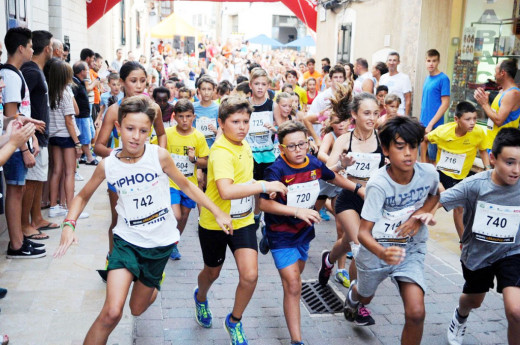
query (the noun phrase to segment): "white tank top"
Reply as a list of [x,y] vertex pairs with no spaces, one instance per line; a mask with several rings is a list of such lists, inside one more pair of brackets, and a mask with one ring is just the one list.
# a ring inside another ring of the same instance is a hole
[[170,245],[179,240],[180,236],[171,206],[168,176],[162,170],[158,154],[158,146],[146,143],[144,155],[138,162],[131,164],[126,163],[118,159],[115,155],[122,150],[117,149],[112,152],[110,156],[105,159],[105,173],[107,181],[115,187],[118,197],[116,208],[118,215],[117,224],[112,232],[131,244],[145,248],[150,248]]

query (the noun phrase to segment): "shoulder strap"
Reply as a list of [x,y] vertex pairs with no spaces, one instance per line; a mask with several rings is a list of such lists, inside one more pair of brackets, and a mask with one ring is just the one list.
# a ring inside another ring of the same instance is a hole
[[25,79],[24,79],[22,74],[21,73],[17,68],[10,64],[4,64],[0,66],[0,69],[7,69],[12,71],[19,75],[19,78],[20,76],[22,82],[21,89],[21,99],[23,100],[25,97],[25,90],[26,92],[25,83]]

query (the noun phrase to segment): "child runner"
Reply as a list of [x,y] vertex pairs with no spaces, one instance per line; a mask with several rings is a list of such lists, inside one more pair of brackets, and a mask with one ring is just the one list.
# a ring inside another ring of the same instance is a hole
[[309,143],[307,136],[307,130],[301,122],[287,121],[280,126],[278,131],[281,153],[277,160],[265,171],[266,181],[280,181],[286,185],[288,189],[287,195],[262,193],[260,201],[260,208],[264,211],[267,230],[267,236],[276,267],[281,277],[284,293],[284,312],[291,339],[291,344],[302,344],[300,312],[301,276],[307,259],[311,240],[315,237],[315,233],[313,224],[320,221],[319,213],[314,209],[320,190],[319,180],[326,180],[337,186],[351,190],[355,190],[357,185],[327,168],[324,163],[308,153]]
[[388,87],[385,85],[381,85],[376,88],[376,97],[378,101],[379,106],[380,116],[382,116],[386,114],[385,103],[385,98],[388,94]]
[[315,78],[311,77],[310,78],[306,80],[307,97],[307,101],[309,106],[312,105],[313,100],[315,99],[318,94],[317,87],[317,82]]
[[[166,129],[167,143],[168,141],[167,150],[171,155],[177,167],[189,181],[198,186],[196,172],[197,168],[206,168],[208,159],[209,149],[207,143],[203,134],[192,126],[195,117],[194,112],[194,108],[191,102],[185,99],[179,99],[174,107],[174,116],[177,126]],[[177,184],[170,180],[170,187],[171,205],[178,223],[177,227],[181,235],[186,225],[191,209],[196,208],[196,203],[191,199],[181,190]],[[170,257],[174,260],[178,260],[182,257],[175,243]]]
[[385,155],[389,157],[390,164],[380,169],[372,175],[367,185],[365,201],[362,211],[358,237],[361,245],[356,257],[358,278],[351,286],[347,295],[344,312],[346,319],[359,325],[370,325],[376,323],[366,311],[365,305],[371,302],[380,283],[389,276],[399,289],[404,306],[405,322],[401,337],[401,344],[421,344],[425,315],[424,296],[426,285],[424,274],[424,262],[428,229],[416,218],[422,213],[431,212],[440,198],[437,193],[439,178],[434,166],[424,163],[416,163],[419,145],[424,136],[424,127],[414,118],[399,116],[386,122],[379,134]]
[[248,143],[244,140],[248,132],[250,116],[253,110],[248,100],[237,96],[230,96],[222,101],[219,111],[219,125],[224,133],[215,142],[210,151],[208,166],[208,181],[206,195],[221,209],[233,218],[233,232],[222,231],[210,209],[202,208],[199,225],[199,237],[205,266],[198,276],[198,286],[194,292],[197,322],[203,327],[212,327],[212,316],[207,299],[207,294],[212,284],[218,277],[225,259],[227,246],[229,246],[234,255],[239,274],[239,282],[236,291],[233,309],[225,318],[224,326],[231,338],[231,345],[248,344],[241,321],[242,315],[254,292],[258,275],[258,261],[256,231],[253,216],[254,200],[253,196],[262,192],[268,193],[277,192],[286,194],[287,188],[279,181],[269,182],[253,180],[253,156]]
[[[330,99],[333,110],[328,127],[323,131],[326,133],[322,140],[322,144],[319,149],[318,155],[318,159],[325,164],[328,160],[336,139],[346,133],[350,121],[347,119],[340,120],[337,114],[341,112],[340,105],[348,106],[350,99],[349,97],[343,97],[337,94],[334,98]],[[323,219],[322,213],[327,213],[323,207],[329,198],[331,206],[336,203],[337,196],[341,193],[342,189],[321,179],[320,180],[320,192],[315,208],[320,210],[320,215]],[[349,275],[345,267],[346,259],[346,255],[341,255],[338,260],[338,266],[335,275],[335,279],[346,287],[350,287],[350,280]],[[336,215],[334,208],[331,207],[331,211],[335,217],[337,233],[337,240],[341,239],[344,233],[342,225]]]
[[[489,289],[494,287],[494,279],[497,279],[497,292],[502,293],[506,316],[508,321],[508,344],[517,344],[520,337],[520,312],[517,304],[520,299],[520,220],[520,184],[518,183],[520,175],[520,131],[515,128],[504,128],[499,131],[495,139],[490,157],[491,162],[494,166],[493,170],[482,172],[468,178],[447,191],[441,193],[440,202],[446,209],[464,207],[464,231],[461,238],[462,243],[461,264],[465,282],[458,306],[455,310],[447,332],[448,342],[452,345],[461,345],[466,331],[466,322],[471,310],[480,307]],[[431,215],[423,215],[425,223],[430,223]]]
[[398,116],[399,116],[398,111],[401,101],[400,97],[396,94],[390,93],[384,99],[384,105],[385,111],[386,113],[382,116],[380,116],[376,123],[376,128],[378,128],[382,126],[385,122],[391,118]]
[[[277,104],[272,101],[267,95],[268,85],[268,81],[267,72],[261,68],[254,68],[250,74],[250,86],[253,94],[249,100],[254,109],[250,119],[249,130],[246,139],[252,151],[254,161],[253,178],[258,181],[263,179],[265,169],[274,161],[276,157],[273,139],[273,134],[276,134],[276,125],[281,123],[280,111]],[[259,225],[261,214],[255,212],[255,222]],[[256,197],[256,203],[258,206],[258,198]]]
[[[146,72],[143,66],[136,62],[127,62],[120,68],[120,83],[124,87],[125,97],[122,99],[142,94],[146,86]],[[110,106],[104,117],[94,149],[95,154],[101,157],[107,157],[113,152],[112,148],[107,147],[111,134],[114,134],[114,138],[118,139],[119,135],[115,124],[118,118],[118,112],[121,101]],[[111,209],[111,224],[108,231],[109,239],[109,255],[112,249],[112,229],[116,226],[117,218],[116,206],[118,198],[116,187],[107,181],[109,198]],[[153,122],[153,126],[156,133],[159,146],[166,147],[166,138],[160,109],[158,105],[154,104],[152,106],[156,112],[156,116]],[[99,271],[102,278],[106,278],[106,271]],[[121,145],[120,139],[116,147]]]
[[[436,144],[438,148],[437,152],[436,165],[442,187],[441,191],[451,188],[467,177],[473,165],[478,150],[481,158],[486,170],[491,168],[489,157],[486,147],[486,133],[482,127],[476,125],[477,113],[475,107],[469,102],[463,101],[457,105],[455,113],[454,122],[447,123],[439,126],[432,131],[426,134],[424,141]],[[453,216],[456,229],[460,239],[464,231],[463,216],[463,207],[456,207],[453,211]]]
[[[343,109],[337,113],[340,119],[348,119],[351,115],[355,122],[355,129],[343,135],[337,139],[329,156],[327,165],[338,171],[346,169],[347,178],[357,184],[359,188],[365,187],[368,180],[385,162],[383,150],[374,126],[379,116],[379,109],[375,95],[363,92],[356,95],[351,104],[351,114]],[[331,251],[323,251],[322,256],[322,262],[319,274],[320,285],[326,285],[331,274],[334,263],[345,255],[350,247],[354,253],[359,246],[358,232],[362,207],[364,202],[362,196],[344,189],[338,196],[335,203],[336,217],[344,231],[343,235],[334,245]],[[352,260],[349,269],[349,280],[357,279],[355,260]],[[345,97],[347,101],[350,97],[350,92]],[[349,285],[345,281],[344,285]]]
[[156,112],[148,97],[142,95],[126,98],[118,109],[118,121],[116,125],[120,131],[123,146],[101,162],[88,182],[75,198],[62,225],[62,237],[54,257],[62,257],[71,244],[78,241],[75,232],[76,220],[98,187],[105,179],[115,187],[119,197],[117,203],[118,221],[114,230],[114,245],[108,266],[107,295],[103,308],[84,339],[84,344],[106,344],[109,335],[117,325],[122,316],[123,309],[132,281],[135,281],[129,303],[132,315],[137,316],[142,314],[154,301],[160,288],[164,269],[173,247],[173,243],[179,239],[176,221],[171,211],[168,195],[168,176],[191,198],[210,210],[214,215],[216,224],[225,231],[232,231],[231,218],[223,212],[213,203],[192,183],[188,181],[176,167],[168,152],[162,148],[146,143]]
[[[200,98],[200,101],[194,103],[195,116],[194,127],[205,136],[208,147],[211,148],[217,135],[218,129],[217,119],[219,106],[212,100],[215,93],[215,89],[217,85],[212,77],[204,75],[198,79],[197,84],[198,94]],[[204,190],[207,178],[206,173],[206,169],[198,169],[197,174],[198,184],[200,189]]]

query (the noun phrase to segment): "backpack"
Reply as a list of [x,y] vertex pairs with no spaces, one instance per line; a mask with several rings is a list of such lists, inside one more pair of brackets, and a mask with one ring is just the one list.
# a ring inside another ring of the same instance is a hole
[[0,64],[0,70],[3,69],[8,69],[18,74],[22,81],[21,91],[21,99],[23,100],[25,97],[26,88],[25,85],[25,79],[24,79],[22,74],[21,73],[17,68],[10,64]]

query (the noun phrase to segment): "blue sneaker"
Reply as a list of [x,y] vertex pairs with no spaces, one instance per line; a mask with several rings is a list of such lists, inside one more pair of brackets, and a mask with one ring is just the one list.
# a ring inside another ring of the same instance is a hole
[[196,310],[196,320],[199,325],[205,328],[210,328],[212,325],[212,316],[211,312],[209,308],[208,301],[203,302],[199,302],[197,299],[198,287],[196,287],[194,291],[194,298]]
[[262,237],[259,244],[259,249],[262,254],[265,255],[268,253],[270,248],[269,247],[268,240],[266,234],[266,227],[265,224],[262,228],[261,233],[262,231]]
[[350,260],[354,259],[353,258],[353,253],[350,251],[346,253],[346,258]]
[[240,321],[237,323],[233,323],[230,321],[231,313],[226,316],[226,317],[224,321],[224,327],[228,333],[231,339],[231,345],[248,345],[248,342],[242,327],[242,322]]
[[179,260],[181,259],[181,255],[178,249],[177,244],[174,244],[172,254],[171,252],[170,259],[175,260]]
[[330,221],[330,216],[329,216],[325,207],[322,207],[322,208],[319,213],[322,220],[326,221]]

